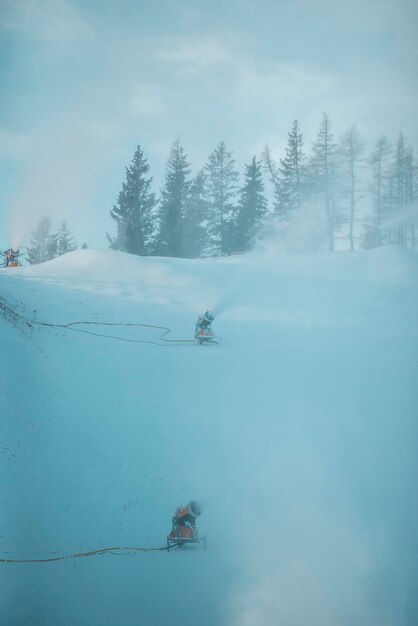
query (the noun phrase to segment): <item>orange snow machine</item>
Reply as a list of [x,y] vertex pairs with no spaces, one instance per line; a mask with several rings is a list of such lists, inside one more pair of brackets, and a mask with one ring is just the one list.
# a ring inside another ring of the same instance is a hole
[[10,248],[0,254],[4,257],[3,266],[8,268],[21,266],[19,259],[22,253],[17,249]]
[[191,501],[185,506],[177,508],[172,520],[172,529],[167,537],[167,548],[168,552],[172,547],[181,547],[188,543],[198,544],[202,543],[205,550],[206,548],[206,536],[200,537],[196,524],[196,519],[201,513],[201,506],[195,501]]

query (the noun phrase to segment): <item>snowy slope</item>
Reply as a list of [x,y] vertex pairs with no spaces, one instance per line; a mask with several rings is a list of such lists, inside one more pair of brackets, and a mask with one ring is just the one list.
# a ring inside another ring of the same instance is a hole
[[[138,257],[105,250],[80,250],[42,265],[0,271],[1,414],[0,558],[39,558],[110,546],[163,547],[174,509],[194,497],[205,507],[198,527],[208,535],[208,550],[112,554],[41,564],[0,564],[0,611],[7,626],[111,625],[178,626],[368,625],[415,625],[418,614],[413,581],[416,573],[417,377],[418,333],[417,256],[394,247],[358,253],[309,256],[279,255],[270,250],[239,257],[195,261]],[[214,328],[223,337],[220,346],[200,346],[175,340],[191,339],[197,315],[209,306],[217,315]],[[82,324],[68,328],[60,326],[74,322],[135,323],[172,329],[161,338],[163,328]],[[59,326],[30,325],[4,308],[6,304],[24,318]]]

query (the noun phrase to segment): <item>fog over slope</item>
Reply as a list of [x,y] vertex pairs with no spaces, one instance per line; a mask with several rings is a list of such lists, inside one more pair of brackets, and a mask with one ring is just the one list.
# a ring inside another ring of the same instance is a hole
[[[43,558],[109,546],[164,547],[174,509],[194,497],[204,505],[198,528],[209,538],[207,551],[192,546],[169,552],[114,553],[50,563],[0,563],[0,612],[7,626],[136,626],[275,626],[279,624],[299,626],[411,626],[418,621],[418,606],[415,593],[417,540],[418,293],[418,260],[413,253],[390,246],[354,254],[280,255],[270,249],[236,257],[196,260],[140,257],[104,250],[80,250],[40,265],[0,271],[0,465],[0,558]],[[209,306],[217,314],[214,326],[222,341],[217,347],[161,341],[162,326],[172,330],[164,339],[192,339],[196,316]],[[43,326],[32,321],[61,325],[76,322],[138,323],[150,326]],[[33,323],[11,314],[10,308]]]

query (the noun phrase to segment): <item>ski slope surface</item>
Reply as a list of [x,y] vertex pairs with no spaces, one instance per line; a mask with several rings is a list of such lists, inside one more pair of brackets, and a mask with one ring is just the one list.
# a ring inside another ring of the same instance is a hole
[[[418,624],[417,572],[418,255],[392,247],[360,252],[302,256],[280,254],[271,249],[236,257],[198,260],[143,258],[107,250],[79,250],[41,265],[0,270],[0,559],[33,561],[111,547],[119,549],[91,556],[47,562],[0,562],[0,621],[3,626],[407,626]],[[196,498],[204,507],[197,526],[207,537],[207,551],[196,545],[168,551],[135,551],[119,547],[164,548],[175,508]],[[221,338],[219,345],[198,346],[192,341],[196,317],[209,307],[216,315],[214,330]]]

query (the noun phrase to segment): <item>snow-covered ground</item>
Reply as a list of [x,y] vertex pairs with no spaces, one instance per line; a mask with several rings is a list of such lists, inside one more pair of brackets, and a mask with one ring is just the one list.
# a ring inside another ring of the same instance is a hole
[[[44,558],[111,546],[164,547],[174,509],[194,497],[204,505],[198,528],[209,538],[207,551],[192,546],[168,552],[113,553],[48,563],[0,563],[0,613],[3,626],[411,626],[418,623],[417,572],[418,256],[406,251],[390,247],[362,252],[311,256],[280,255],[271,250],[223,259],[186,260],[138,257],[106,250],[80,250],[42,265],[0,271],[0,558]],[[30,320],[58,325],[79,322],[135,323],[172,329],[163,339],[192,339],[196,316],[210,306],[217,313],[214,329],[223,339],[217,347],[162,341],[162,328],[81,324],[68,328],[31,324],[11,314],[5,305]]]

